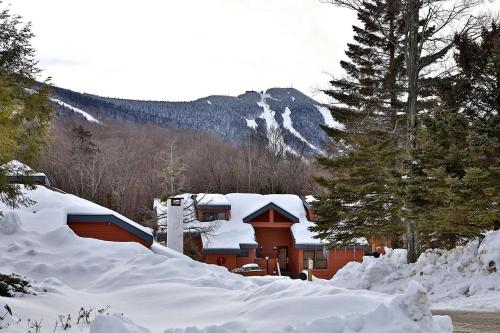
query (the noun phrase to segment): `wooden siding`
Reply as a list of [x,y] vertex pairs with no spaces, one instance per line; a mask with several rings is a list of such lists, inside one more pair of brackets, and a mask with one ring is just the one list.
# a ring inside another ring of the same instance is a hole
[[[265,274],[277,274],[277,269],[276,264],[278,260],[278,248],[284,246],[288,248],[288,273],[295,277],[304,270],[303,257],[304,259],[304,249],[295,247],[290,228],[295,223],[289,217],[285,216],[276,209],[271,207],[265,210],[253,217],[249,217],[246,223],[250,223],[254,227],[255,237],[259,247],[257,250],[249,250],[249,257],[243,257],[233,253],[208,253],[204,255],[204,262],[211,264],[218,264],[217,258],[224,257],[225,261],[224,266],[230,270],[237,268],[249,263],[257,263]],[[365,253],[365,249],[361,247],[356,248],[338,248],[328,250],[327,265],[327,269],[313,269],[313,275],[319,278],[327,279],[331,279],[337,271],[351,261],[361,261]],[[314,218],[313,212],[308,209],[307,214],[310,219]],[[269,272],[267,272],[267,266],[269,266]],[[270,258],[267,262],[265,257]]]
[[258,252],[258,257],[263,258],[267,256],[274,259],[277,255],[276,251],[274,247],[283,246],[287,246],[289,254],[290,256],[290,250],[293,245],[291,239],[290,228],[276,228],[256,227],[255,229],[254,227],[256,240],[260,248]]
[[[319,278],[326,279],[331,279],[336,272],[350,262],[353,261],[361,262],[363,257],[365,253],[363,248],[335,248],[328,251],[327,265],[327,269],[313,269],[313,275]],[[298,249],[297,253],[298,273],[306,268],[303,267],[303,249]]]
[[[268,261],[264,258],[256,258],[255,261],[264,272],[269,275],[277,275],[277,259],[273,257],[270,257]],[[269,271],[266,270],[269,269]]]
[[258,223],[288,223],[293,224],[293,221],[283,215],[274,209],[271,208],[257,216],[253,218],[250,222],[251,224]]
[[151,244],[146,243],[146,241],[127,231],[121,228],[110,222],[68,222],[68,226],[80,237],[91,238],[109,241],[120,242],[136,242],[141,244],[149,248]]
[[251,220],[251,224],[253,222],[269,222],[271,220],[270,215],[270,210],[268,210],[264,212],[257,216]]
[[[326,279],[331,279],[337,271],[343,267],[348,263],[352,261],[356,261],[361,262],[364,255],[364,248],[337,248],[328,250],[327,269],[313,269],[313,275],[319,278]],[[266,260],[264,255],[257,259],[250,250],[249,257],[239,257],[233,253],[213,253],[205,254],[204,259],[205,263],[218,265],[217,259],[224,256],[225,262],[224,266],[229,270],[240,267],[249,263],[257,263],[266,274]],[[289,248],[289,272],[292,273],[292,277],[296,277],[300,272],[304,270],[303,261],[304,250],[295,248],[293,245]],[[269,274],[277,274],[277,270],[276,265],[277,259],[275,254],[272,251],[269,256]],[[284,237],[278,235],[278,239],[284,240]],[[272,238],[269,234],[267,237]]]
[[238,268],[237,263],[237,258],[235,253],[208,253],[206,254],[205,255],[205,262],[209,264],[213,264],[218,265],[218,258],[222,256],[225,260],[225,264],[224,265],[228,270],[232,270],[233,269]]
[[278,211],[274,211],[273,209],[274,213],[274,222],[286,222],[293,223],[293,221],[279,213]]

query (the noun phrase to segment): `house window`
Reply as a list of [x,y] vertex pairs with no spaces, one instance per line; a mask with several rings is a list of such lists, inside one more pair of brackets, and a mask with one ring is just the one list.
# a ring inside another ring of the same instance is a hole
[[304,250],[303,261],[304,269],[308,269],[308,259],[312,259],[313,261],[313,269],[327,269],[327,259],[322,249],[318,249],[314,250]]
[[242,250],[235,256],[240,257],[249,257],[249,251],[247,250]]
[[209,222],[219,220],[226,220],[226,216],[225,212],[203,212],[202,217],[202,222]]

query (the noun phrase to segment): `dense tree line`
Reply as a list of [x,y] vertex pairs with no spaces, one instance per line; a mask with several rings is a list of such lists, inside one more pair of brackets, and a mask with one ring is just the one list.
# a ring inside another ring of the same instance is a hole
[[450,247],[470,238],[479,237],[500,220],[498,205],[499,181],[499,132],[498,105],[500,86],[499,35],[496,23],[488,25],[471,13],[479,1],[331,0],[335,4],[357,11],[360,26],[354,27],[354,43],[348,45],[348,60],[341,63],[346,73],[345,79],[332,78],[330,89],[324,91],[333,98],[331,113],[346,125],[343,130],[324,128],[329,138],[328,155],[318,157],[317,162],[328,173],[315,179],[324,189],[317,204],[318,222],[313,229],[334,245],[351,243],[359,237],[391,236],[393,240],[402,240],[408,249],[408,261],[415,262],[419,252],[431,247]]
[[[47,174],[53,186],[103,205],[139,221],[151,221],[153,198],[166,197],[184,192],[197,193],[204,192],[219,193],[242,192],[269,193],[294,193],[305,195],[313,192],[310,182],[313,165],[302,156],[290,153],[282,143],[281,132],[277,134],[278,141],[270,146],[267,139],[256,135],[247,137],[242,145],[230,143],[207,133],[165,128],[153,125],[141,125],[119,122],[108,122],[104,125],[76,121],[60,118],[50,132],[49,149],[37,168]],[[295,151],[300,152],[300,146]]]

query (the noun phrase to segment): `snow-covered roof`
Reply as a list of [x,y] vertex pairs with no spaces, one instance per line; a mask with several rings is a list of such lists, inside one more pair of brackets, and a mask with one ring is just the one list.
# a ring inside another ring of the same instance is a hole
[[6,175],[9,176],[41,176],[45,177],[46,175],[43,173],[33,171],[33,169],[27,165],[17,160],[13,160],[1,166],[1,168],[7,170]]
[[[252,225],[244,222],[245,218],[265,207],[271,204],[280,208],[296,218],[291,219],[295,222],[291,227],[291,231],[294,239],[295,245],[323,245],[322,241],[312,238],[315,234],[307,229],[314,224],[306,218],[307,216],[303,201],[299,196],[288,194],[274,194],[266,195],[246,193],[233,193],[225,195],[219,194],[205,194],[201,193],[196,195],[198,202],[198,206],[202,202],[210,205],[214,203],[221,204],[230,205],[231,209],[229,222],[224,220],[211,222],[191,222],[200,226],[213,226],[214,231],[207,236],[202,236],[203,246],[205,250],[236,250],[247,247],[256,247],[255,233]],[[158,214],[166,212],[166,204],[161,204],[157,199],[154,204]],[[185,206],[189,204],[189,200],[185,200]],[[190,198],[190,195],[182,195],[186,198]]]
[[230,203],[225,195],[220,194],[202,193],[204,194],[199,194],[196,196],[197,206],[211,206],[215,207],[216,206],[220,206],[230,208]]
[[[313,238],[314,234],[307,229],[314,224],[310,221],[308,221],[306,211],[304,207],[303,202],[299,196],[288,194],[272,194],[268,195],[235,193],[236,194],[228,194],[227,197],[232,206],[230,223],[239,224],[244,224],[243,219],[259,209],[271,203],[273,203],[297,218],[298,222],[293,224],[291,229],[295,244],[322,244],[321,241]],[[251,228],[252,236],[254,238],[253,228]],[[217,239],[218,233],[215,238]]]
[[[50,223],[37,224],[39,229],[33,231],[46,231],[57,228],[66,223],[67,215],[111,215],[136,228],[152,236],[152,230],[139,224],[112,210],[99,205],[71,194],[56,191],[49,189],[44,186],[35,186],[34,190],[26,189],[21,189],[24,195],[36,203],[27,207],[21,207],[20,209],[34,212],[43,211],[44,214],[51,211],[57,211],[65,213],[57,219],[47,219]],[[4,207],[0,202],[0,210],[8,210],[8,207]],[[40,219],[39,214],[33,214],[33,218]]]

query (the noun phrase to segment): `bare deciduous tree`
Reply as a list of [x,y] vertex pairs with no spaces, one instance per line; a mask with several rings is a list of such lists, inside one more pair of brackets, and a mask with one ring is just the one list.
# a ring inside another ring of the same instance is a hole
[[156,228],[156,221],[152,209],[153,199],[184,192],[197,193],[203,192],[220,193],[243,192],[270,193],[277,189],[278,183],[281,191],[303,195],[313,193],[310,180],[313,165],[307,162],[302,156],[300,147],[294,149],[298,154],[287,153],[281,141],[276,136],[276,141],[271,140],[275,148],[271,157],[268,144],[253,138],[245,139],[241,146],[220,139],[205,133],[164,128],[150,125],[141,125],[109,121],[104,125],[85,123],[83,128],[85,145],[75,140],[73,130],[81,124],[59,118],[51,131],[52,138],[47,154],[37,169],[46,172],[53,186],[88,199],[117,211],[148,226]]

